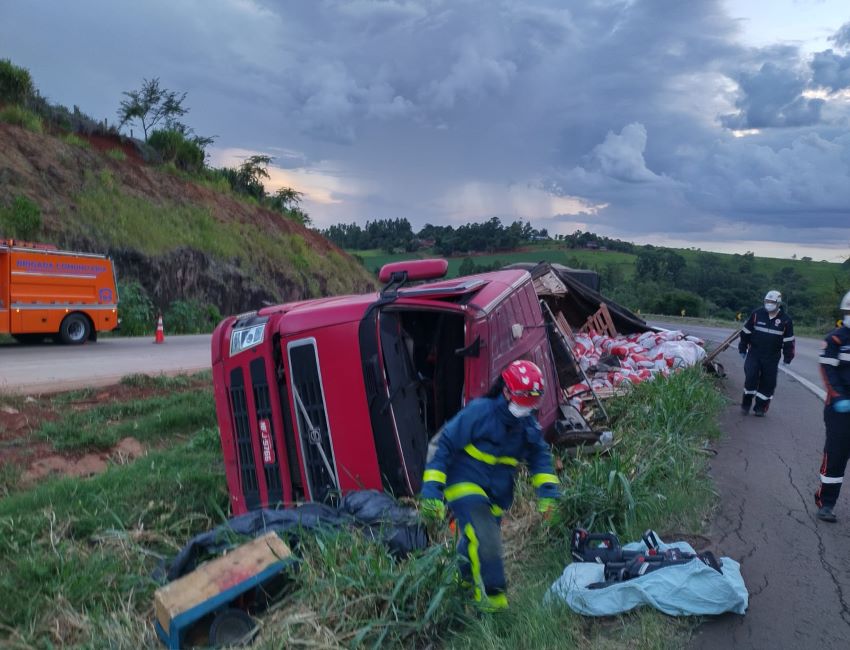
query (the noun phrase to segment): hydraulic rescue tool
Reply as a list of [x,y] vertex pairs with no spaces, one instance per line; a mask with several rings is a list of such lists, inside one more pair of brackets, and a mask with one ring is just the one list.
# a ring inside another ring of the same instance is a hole
[[648,550],[625,550],[621,547],[618,537],[611,533],[589,533],[586,529],[576,528],[573,532],[571,542],[571,553],[574,560],[582,562],[594,562],[605,565],[605,581],[588,585],[589,589],[596,589],[641,576],[653,571],[667,567],[685,564],[696,559],[722,574],[721,565],[710,550],[699,554],[688,553],[675,548],[660,550],[660,540],[652,530],[646,530],[642,539]]

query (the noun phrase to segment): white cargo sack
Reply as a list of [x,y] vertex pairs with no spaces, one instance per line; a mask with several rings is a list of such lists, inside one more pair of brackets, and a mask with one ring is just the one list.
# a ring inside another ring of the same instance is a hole
[[[724,556],[721,560],[722,575],[698,559],[685,564],[669,566],[632,579],[616,583],[600,589],[587,589],[588,585],[604,581],[604,565],[592,562],[574,562],[566,567],[561,577],[556,580],[544,597],[545,602],[564,602],[575,612],[589,616],[606,616],[619,614],[644,605],[649,605],[669,615],[716,615],[728,612],[745,614],[748,604],[748,593],[741,574],[739,563]],[[696,553],[687,542],[675,542],[670,544],[661,543],[659,550],[675,548],[688,553]],[[624,550],[648,550],[643,541],[623,545]]]

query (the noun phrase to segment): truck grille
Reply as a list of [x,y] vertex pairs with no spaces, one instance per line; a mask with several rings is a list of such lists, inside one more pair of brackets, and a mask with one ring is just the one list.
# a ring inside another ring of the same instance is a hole
[[280,471],[280,451],[277,447],[270,398],[270,391],[265,369],[264,359],[258,358],[251,362],[250,370],[257,421],[267,423],[268,429],[267,434],[270,440],[273,462],[269,463],[264,463],[263,468],[268,497],[268,503],[271,507],[283,501],[283,495]]
[[312,340],[289,345],[289,366],[295,401],[298,427],[307,475],[308,484],[314,501],[327,502],[337,495],[337,474],[328,424],[326,417],[326,408],[322,389],[315,345]]
[[258,508],[260,504],[260,497],[253,445],[252,443],[248,407],[246,397],[244,377],[242,368],[235,368],[230,374],[230,394],[233,417],[242,493],[248,511]]

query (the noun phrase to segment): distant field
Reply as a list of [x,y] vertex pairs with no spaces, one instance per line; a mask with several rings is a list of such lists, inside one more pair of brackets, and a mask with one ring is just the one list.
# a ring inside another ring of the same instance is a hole
[[[448,258],[448,277],[456,277],[461,264],[466,257],[470,257],[475,263],[481,265],[490,264],[498,260],[508,264],[520,262],[535,262],[544,261],[569,265],[571,261],[577,260],[583,265],[591,268],[595,266],[602,267],[609,264],[620,266],[627,277],[633,275],[635,255],[611,251],[573,250],[550,245],[526,247],[517,251],[488,254],[461,256]],[[410,259],[420,259],[439,256],[429,249],[413,253],[388,254],[380,250],[361,250],[359,251],[347,251],[360,257],[367,269],[374,272],[387,263]]]
[[[608,265],[615,265],[620,267],[626,279],[630,279],[634,274],[636,255],[618,252],[566,248],[552,244],[526,247],[518,251],[453,257],[449,258],[449,277],[457,276],[459,267],[467,256],[479,265],[490,264],[497,260],[505,263],[545,261],[569,265],[578,261],[583,267],[601,269]],[[791,267],[809,281],[815,291],[832,288],[835,276],[842,277],[848,273],[838,263],[755,257],[754,270],[771,278],[782,268]],[[438,256],[431,249],[412,253],[389,254],[380,250],[348,251],[360,257],[368,270],[375,272],[386,263],[409,259],[419,259]],[[694,265],[700,252],[686,249],[673,249],[684,257],[690,267]],[[728,263],[733,262],[733,254],[712,253]]]

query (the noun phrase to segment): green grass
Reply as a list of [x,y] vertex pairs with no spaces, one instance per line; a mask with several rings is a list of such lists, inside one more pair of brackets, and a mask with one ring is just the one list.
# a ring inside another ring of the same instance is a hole
[[282,301],[291,296],[294,289],[305,289],[312,296],[350,293],[366,279],[358,262],[335,253],[319,254],[308,246],[302,236],[274,229],[266,229],[260,232],[256,226],[235,221],[219,222],[208,208],[198,205],[169,202],[159,203],[125,193],[108,170],[102,170],[98,173],[88,172],[83,189],[76,197],[77,212],[73,222],[80,236],[94,238],[111,248],[133,248],[151,256],[162,255],[184,247],[200,250],[223,262],[237,262],[254,279],[280,294],[277,298]]
[[[79,411],[66,410],[63,416],[57,420],[43,423],[36,432],[37,436],[44,438],[58,450],[102,450],[111,448],[120,440],[130,436],[144,443],[154,443],[181,437],[204,428],[215,428],[216,424],[212,393],[208,386],[204,389],[177,392],[126,402],[114,402]],[[168,388],[175,391],[188,386],[189,379],[153,378],[141,381],[137,375],[123,380],[129,385],[139,387]]]
[[[563,264],[569,266],[577,261],[586,266],[591,267],[595,265],[602,266],[609,264],[621,267],[626,277],[631,277],[634,272],[635,255],[613,251],[572,250],[550,244],[529,246],[526,250],[487,254],[449,257],[447,260],[449,265],[447,277],[457,277],[459,269],[465,257],[469,257],[478,265],[492,264],[497,261],[507,264],[544,261]],[[388,254],[380,249],[348,251],[361,258],[367,269],[373,272],[388,263],[410,259],[441,257],[432,251],[422,251],[414,253],[402,253]]]
[[0,121],[22,127],[30,131],[37,133],[41,133],[44,131],[43,120],[36,114],[18,105],[10,105],[0,110]]
[[86,149],[90,149],[90,143],[86,140],[73,133],[68,133],[61,136],[62,141],[69,145],[78,147]]
[[120,161],[126,161],[127,157],[124,151],[119,148],[112,148],[107,151],[106,155],[115,160]]
[[[559,507],[559,523],[545,526],[536,512],[527,476],[518,482],[517,499],[503,525],[511,607],[505,615],[479,617],[454,582],[454,538],[444,529],[432,547],[405,559],[392,559],[383,547],[356,534],[331,533],[306,538],[297,550],[302,564],[290,591],[262,619],[262,631],[254,647],[472,648],[671,648],[683,646],[696,620],[668,618],[648,609],[600,621],[580,617],[563,606],[542,604],[545,592],[569,560],[568,537],[573,524],[617,532],[623,540],[636,538],[649,526],[665,536],[672,531],[699,532],[714,495],[706,473],[705,441],[716,435],[715,416],[722,400],[709,378],[694,368],[671,378],[638,386],[629,396],[609,401],[617,443],[606,455],[563,456],[564,495]],[[0,645],[13,648],[94,647],[127,648],[156,645],[150,622],[154,583],[150,573],[161,559],[173,556],[189,537],[222,521],[227,508],[227,495],[209,385],[196,389],[190,379],[126,377],[124,386],[146,391],[165,390],[168,394],[98,406],[84,413],[67,411],[92,394],[81,390],[53,402],[67,415],[54,423],[56,440],[72,447],[115,440],[123,430],[152,443],[156,450],[130,464],[112,465],[106,473],[89,479],[52,479],[0,500]],[[198,419],[164,416],[182,411]]]

